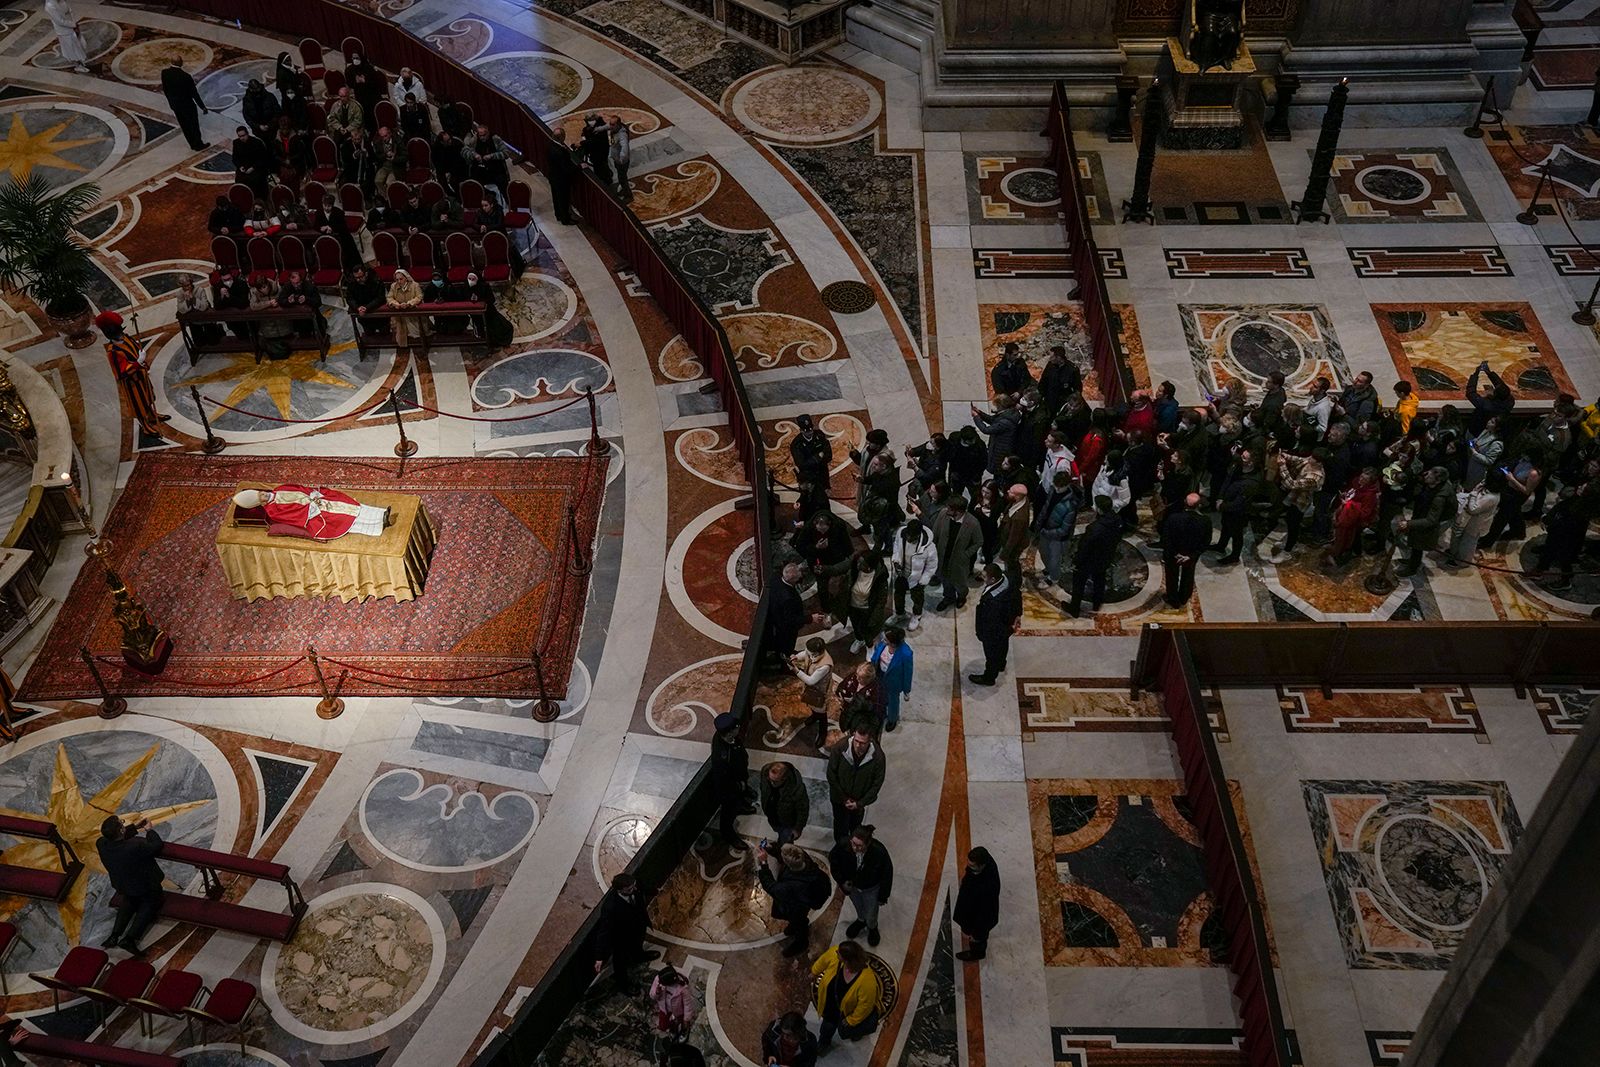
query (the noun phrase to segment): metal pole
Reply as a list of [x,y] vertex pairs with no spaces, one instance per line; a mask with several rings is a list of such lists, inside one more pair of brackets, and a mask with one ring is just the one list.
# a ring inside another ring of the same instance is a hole
[[394,449],[394,454],[402,460],[417,453],[418,446],[415,442],[408,439],[404,428],[403,421],[398,404],[398,397],[391,389],[390,400],[399,436],[399,440]]
[[1501,122],[1501,113],[1495,106],[1496,100],[1494,80],[1491,76],[1488,81],[1477,113],[1471,126],[1462,130],[1465,136],[1476,139],[1480,139],[1484,136],[1483,129],[1483,123],[1486,117],[1491,124]]
[[317,651],[308,645],[306,653],[311,663],[321,695],[320,699],[316,707],[316,712],[319,717],[326,720],[336,718],[343,712],[345,705],[343,699],[329,691]]
[[1515,216],[1517,221],[1525,225],[1536,225],[1538,221],[1538,216],[1535,211],[1535,207],[1538,203],[1548,180],[1548,165],[1541,167],[1539,179],[1534,192],[1525,210]]
[[110,693],[91,654],[86,647],[80,646],[80,656],[93,677],[101,696],[100,717],[107,719],[118,717],[127,710],[127,701],[122,697]]
[[537,695],[532,708],[532,717],[538,722],[551,722],[558,718],[560,711],[559,704],[549,699],[542,668],[542,655],[535,648],[532,653],[532,663],[535,674],[536,688]]
[[1600,298],[1600,278],[1596,282],[1587,300],[1577,311],[1572,314],[1571,319],[1574,323],[1585,326],[1594,326],[1597,320],[1593,309],[1597,299]]
[[222,451],[225,447],[225,441],[215,436],[203,407],[200,396],[196,387],[191,385],[190,392],[206,434],[206,439],[200,450],[205,454],[213,455]]
[[587,575],[592,571],[593,560],[585,551],[580,540],[575,511],[575,506],[569,503],[567,508],[569,553],[568,567],[570,573],[576,576]]
[[589,447],[590,454],[594,456],[604,456],[609,454],[610,449],[609,442],[602,438],[599,433],[596,401],[591,387],[586,385],[585,392],[591,423],[591,435]]

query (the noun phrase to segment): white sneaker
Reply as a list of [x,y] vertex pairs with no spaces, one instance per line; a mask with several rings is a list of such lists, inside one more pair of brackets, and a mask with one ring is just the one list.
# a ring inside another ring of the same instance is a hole
[[919,629],[921,624],[921,615],[914,615],[911,616],[907,625],[907,631],[915,631]]
[[859,639],[853,641],[850,647],[851,653],[860,653],[865,647],[865,643]]

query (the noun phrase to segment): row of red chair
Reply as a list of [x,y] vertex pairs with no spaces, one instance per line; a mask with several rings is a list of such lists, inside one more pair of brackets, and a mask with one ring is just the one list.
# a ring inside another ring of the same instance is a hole
[[[305,239],[295,235],[281,233],[271,237],[259,235],[250,238],[245,247],[245,257],[241,260],[239,244],[232,238],[220,235],[212,240],[212,251],[216,266],[210,277],[214,284],[224,272],[246,273],[251,284],[266,276],[284,281],[295,271],[309,276],[318,287],[336,287],[346,270],[341,243],[329,234],[318,235],[309,249]],[[373,236],[374,273],[387,284],[402,265],[424,281],[443,265],[448,281],[461,282],[475,269],[473,240],[466,232],[456,231],[445,236],[442,262],[436,253],[435,242],[428,233],[411,233],[404,242],[404,260],[400,240],[393,231],[380,231]],[[503,231],[490,231],[480,240],[485,263],[480,276],[491,283],[507,280],[512,272],[509,240]]]
[[[313,158],[310,176],[313,180],[324,182],[332,181],[339,174],[340,166],[338,147],[331,136],[324,133],[315,137],[312,143]],[[406,144],[406,156],[403,171],[408,181],[420,183],[429,179],[433,173],[431,144],[422,137],[411,137]]]
[[[445,198],[445,190],[438,181],[430,179],[416,186],[394,180],[384,192],[389,204],[398,207],[406,204],[414,190],[423,206],[430,208]],[[525,181],[512,180],[507,189],[508,208],[504,218],[507,229],[523,229],[532,222],[532,190]],[[338,203],[352,224],[365,222],[367,203],[361,188],[352,182],[339,186]],[[460,183],[458,194],[464,211],[463,224],[471,225],[482,206],[485,194],[482,184],[474,179],[466,179]],[[249,219],[257,203],[253,190],[241,183],[235,183],[228,192],[230,203]],[[287,184],[273,185],[269,193],[274,211],[285,211],[295,203],[295,190]],[[304,183],[300,192],[301,202],[320,207],[328,189],[321,181],[313,179]]]
[[234,1028],[243,1054],[249,1017],[259,1000],[256,988],[248,982],[230,978],[217,982],[215,988],[207,988],[199,975],[179,969],[167,969],[158,978],[150,961],[131,957],[110,965],[108,954],[102,949],[81,945],[73,947],[52,974],[34,973],[31,978],[52,990],[55,1007],[59,1012],[61,993],[85,997],[95,1004],[102,1026],[118,1011],[127,1007],[139,1012],[141,1033],[152,1033],[153,1017],[182,1019],[188,1027],[199,1021],[203,1037],[205,1027],[212,1024]]

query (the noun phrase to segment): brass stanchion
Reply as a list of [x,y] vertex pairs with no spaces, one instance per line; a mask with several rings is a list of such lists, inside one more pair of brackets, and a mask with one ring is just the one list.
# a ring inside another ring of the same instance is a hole
[[549,699],[542,667],[542,656],[536,648],[532,653],[532,663],[534,669],[537,695],[532,708],[532,719],[541,722],[551,722],[558,718],[560,710],[558,702]]
[[394,448],[394,454],[402,459],[415,455],[418,449],[417,443],[408,439],[404,428],[403,421],[399,408],[397,395],[391,389],[390,396],[391,405],[399,435],[399,441]]
[[589,453],[594,456],[604,456],[609,454],[610,448],[609,442],[600,436],[598,429],[598,422],[596,401],[591,387],[585,385],[585,392],[591,423],[591,436],[589,446]]
[[[330,720],[342,714],[346,703],[339,696],[329,691],[318,654],[313,647],[308,646],[306,653],[311,663],[318,685],[321,697],[316,707],[316,713],[321,719]],[[341,675],[341,690],[344,675]]]
[[569,503],[567,510],[568,525],[569,555],[568,563],[569,573],[578,576],[586,575],[591,572],[593,564],[592,556],[586,551],[580,540],[576,519],[575,506]]
[[222,451],[226,446],[225,442],[214,435],[208,418],[201,403],[201,399],[196,387],[190,386],[190,392],[206,435],[206,439],[200,450],[205,454],[213,455]]
[[86,647],[80,645],[80,655],[95,681],[101,695],[100,718],[111,719],[119,716],[127,710],[127,701],[120,696],[110,693],[91,654]]

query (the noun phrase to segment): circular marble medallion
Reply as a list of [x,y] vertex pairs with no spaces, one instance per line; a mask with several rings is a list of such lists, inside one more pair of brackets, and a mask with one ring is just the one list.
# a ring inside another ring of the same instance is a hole
[[527,104],[544,120],[567,113],[587,98],[593,88],[593,76],[584,66],[567,57],[540,50],[499,54],[471,64],[475,73]]
[[853,314],[865,312],[875,305],[875,301],[872,289],[864,283],[852,280],[846,280],[827,284],[820,293],[825,306],[834,313]]
[[1290,378],[1299,367],[1302,359],[1302,351],[1296,339],[1279,326],[1263,321],[1248,321],[1237,327],[1228,339],[1229,352],[1244,370],[1264,380],[1277,370]]
[[1379,165],[1367,168],[1357,175],[1356,182],[1358,189],[1373,200],[1398,205],[1415,204],[1427,198],[1431,192],[1431,185],[1422,174],[1416,171],[1392,165]]
[[54,189],[95,180],[126,154],[130,140],[127,126],[113,114],[98,107],[66,102],[21,102],[0,112],[0,171],[19,181],[38,174]]
[[[92,62],[115,47],[121,38],[122,30],[117,23],[101,19],[85,18],[80,20],[78,28],[84,43],[87,60]],[[64,70],[70,69],[74,64],[61,58],[58,41],[51,32],[46,48],[33,58],[32,63],[36,66],[47,69]]]
[[241,104],[249,80],[258,80],[268,87],[275,85],[276,63],[271,59],[252,59],[233,64],[207,75],[199,80],[198,87],[201,98],[211,111],[223,111]]
[[1123,603],[1143,594],[1150,580],[1151,573],[1149,564],[1140,548],[1130,541],[1122,540],[1118,547],[1118,554],[1109,573],[1104,604],[1111,605]]
[[561,278],[529,269],[499,296],[499,308],[512,324],[515,343],[529,342],[558,333],[578,311],[578,297],[572,288]]
[[426,783],[422,775],[412,768],[396,768],[374,779],[362,797],[358,811],[361,829],[379,850],[388,857],[414,869],[431,872],[475,870],[488,867],[520,850],[531,838],[540,820],[539,806],[529,794],[514,790],[495,792],[491,800],[478,790],[459,791],[447,782]]
[[122,51],[112,62],[112,71],[120,80],[139,85],[156,85],[160,83],[161,71],[175,60],[181,60],[188,72],[202,71],[210,65],[215,51],[206,43],[186,38],[164,38],[139,42]]
[[1488,888],[1488,878],[1477,855],[1461,835],[1438,821],[1419,814],[1395,818],[1383,827],[1375,844],[1375,855],[1381,877],[1399,907],[1412,918],[1431,927],[1447,930],[1463,930],[1478,912]]
[[313,900],[293,941],[269,946],[263,965],[261,991],[277,1022],[292,1035],[311,1041],[341,1044],[373,1037],[399,1024],[419,1008],[442,974],[446,953],[445,932],[436,911],[412,890],[391,884],[363,883],[338,888]]
[[804,66],[771,70],[753,77],[732,94],[731,109],[737,118],[757,135],[779,141],[813,143],[844,139],[860,132],[875,122],[882,110],[882,101],[876,89],[859,76],[831,67]]
[[1040,207],[1060,205],[1060,190],[1055,171],[1044,168],[1030,167],[1017,169],[1006,174],[1001,181],[1001,191],[1009,198],[1024,205]]

